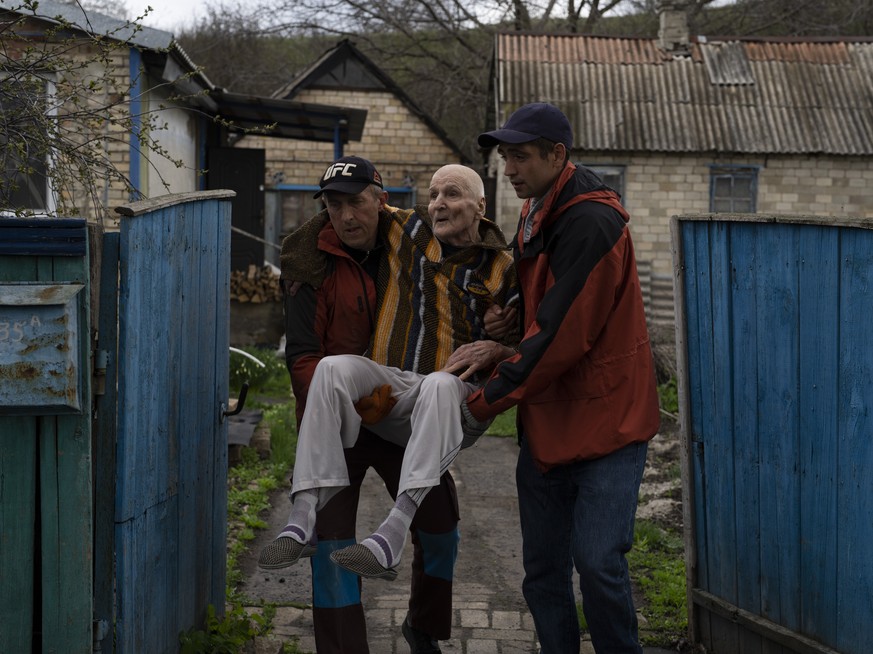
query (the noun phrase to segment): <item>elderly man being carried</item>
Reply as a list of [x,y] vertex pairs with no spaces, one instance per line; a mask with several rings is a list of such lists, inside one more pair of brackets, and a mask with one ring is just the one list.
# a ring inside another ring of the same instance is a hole
[[[473,169],[451,164],[438,170],[432,178],[428,208],[391,212],[391,221],[382,226],[388,265],[381,268],[378,277],[379,309],[368,358],[350,355],[326,357],[319,362],[313,377],[300,429],[292,485],[292,509],[287,526],[274,543],[295,560],[312,553],[316,511],[349,482],[342,448],[353,447],[363,421],[375,435],[405,447],[397,499],[386,520],[364,541],[336,551],[330,556],[337,564],[361,576],[394,579],[409,526],[421,502],[462,448],[473,444],[489,424],[462,419],[461,403],[479,385],[440,370],[457,347],[485,338],[484,315],[490,306],[508,307],[518,299],[515,269],[500,229],[484,217],[485,203],[483,183]],[[506,337],[510,344],[517,335],[513,333]]]

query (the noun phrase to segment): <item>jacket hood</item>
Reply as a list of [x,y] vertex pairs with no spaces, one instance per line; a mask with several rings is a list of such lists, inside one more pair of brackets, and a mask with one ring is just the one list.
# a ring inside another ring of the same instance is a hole
[[297,281],[309,284],[315,288],[320,286],[326,274],[327,262],[327,255],[318,248],[320,232],[328,226],[332,231],[327,211],[323,210],[285,238],[282,243],[280,258],[281,279],[292,281]]
[[[619,195],[609,187],[591,170],[583,166],[578,166],[568,161],[544,199],[534,218],[531,236],[533,237],[546,226],[554,222],[567,208],[584,201],[596,201],[611,206],[619,212],[625,222],[629,222],[629,214],[621,204]],[[522,216],[526,216],[534,199],[529,198],[525,202],[522,209]],[[519,230],[519,239],[521,239],[523,230]]]

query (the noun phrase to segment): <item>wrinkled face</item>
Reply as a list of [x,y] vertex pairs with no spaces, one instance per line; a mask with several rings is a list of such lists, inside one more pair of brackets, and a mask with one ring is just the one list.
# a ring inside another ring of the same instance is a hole
[[484,189],[480,176],[474,171],[462,165],[449,165],[441,168],[433,175],[429,189],[429,197],[428,212],[433,222],[433,231],[439,240],[450,245],[462,247],[478,241],[478,221],[484,214],[485,206]]
[[556,144],[553,150],[544,158],[538,148],[531,143],[517,144],[501,143],[498,147],[498,153],[504,162],[504,175],[508,177],[515,191],[518,198],[539,198],[546,194],[564,167],[565,150],[563,144]]
[[377,193],[373,187],[369,187],[354,195],[332,191],[326,191],[323,196],[331,222],[341,241],[349,247],[362,250],[370,250],[375,246],[378,235],[378,217],[381,206],[387,199],[387,193]]

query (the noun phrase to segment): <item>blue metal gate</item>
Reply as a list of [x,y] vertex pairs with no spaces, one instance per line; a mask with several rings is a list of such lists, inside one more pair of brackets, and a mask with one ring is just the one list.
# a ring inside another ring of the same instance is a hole
[[873,643],[873,356],[873,220],[730,215],[680,217],[673,221],[674,262],[676,267],[677,329],[682,414],[690,621],[693,639],[713,654],[800,652],[866,654]]
[[[119,239],[107,234],[102,288],[113,288],[112,276],[118,274],[117,346],[111,342],[112,328],[105,306],[101,307],[101,336],[99,356],[106,357],[109,371],[117,360],[117,430],[115,451],[117,479],[98,479],[96,492],[114,482],[116,492],[111,526],[98,519],[96,580],[98,618],[114,627],[115,652],[177,653],[179,632],[203,624],[208,604],[223,612],[225,598],[227,429],[224,419],[228,390],[229,257],[232,191],[209,191],[167,196],[118,208],[122,216]],[[100,562],[108,563],[115,552],[114,600],[108,597],[114,586]],[[111,397],[102,406],[109,424],[116,406]],[[108,306],[116,299],[100,293]],[[104,641],[104,651],[110,651],[111,636]],[[112,395],[112,380],[107,378],[107,394]],[[116,242],[118,266],[112,265]]]

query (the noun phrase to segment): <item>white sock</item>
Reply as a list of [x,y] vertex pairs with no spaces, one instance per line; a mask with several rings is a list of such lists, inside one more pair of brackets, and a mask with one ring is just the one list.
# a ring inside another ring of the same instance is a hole
[[386,519],[372,535],[364,539],[361,543],[373,553],[380,565],[386,568],[394,567],[400,560],[405,543],[406,536],[418,506],[406,492],[398,496],[394,506]]
[[278,537],[289,537],[303,544],[309,543],[312,539],[316,520],[316,508],[318,500],[318,493],[317,489],[296,492],[292,498],[292,505],[287,524]]

